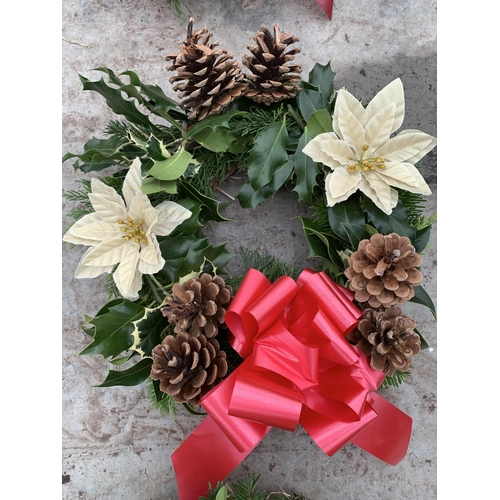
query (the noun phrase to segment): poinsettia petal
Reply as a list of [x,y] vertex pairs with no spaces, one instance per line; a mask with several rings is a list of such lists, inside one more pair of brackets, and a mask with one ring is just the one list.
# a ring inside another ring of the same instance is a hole
[[338,134],[340,138],[345,140],[345,137],[343,137],[338,123],[339,115],[341,111],[340,107],[348,108],[358,121],[364,126],[367,120],[367,114],[365,109],[359,100],[345,89],[339,89],[335,102],[335,107],[332,119],[332,126],[334,131]]
[[138,244],[133,242],[128,242],[121,237],[101,242],[96,246],[91,248],[89,252],[86,253],[81,262],[87,266],[111,266],[116,264],[121,261],[123,257],[128,250],[130,246],[135,245],[138,249]]
[[146,274],[154,274],[161,270],[165,264],[165,261],[162,257],[158,242],[155,236],[153,234],[148,240],[146,244],[141,244],[141,249],[139,255],[139,262],[138,267],[141,273]]
[[191,211],[174,202],[166,201],[155,207],[158,213],[158,219],[152,229],[155,235],[164,236],[169,234],[180,224],[191,217],[192,213]]
[[[359,189],[374,202],[375,205],[385,213],[389,215],[397,204],[398,196],[397,192],[381,179],[373,175],[364,176],[359,185]],[[369,173],[373,174],[373,172]]]
[[93,248],[89,248],[84,254],[80,260],[79,264],[75,272],[75,278],[94,278],[104,273],[109,273],[113,270],[114,266],[113,265],[107,266],[87,266],[84,264],[82,262],[86,256]]
[[[437,143],[437,139],[434,137],[429,135],[429,144],[418,153],[412,157],[407,159],[406,161],[414,165],[429,152],[435,147]],[[417,130],[408,129],[408,130],[401,131],[398,135],[398,137],[402,136],[406,134],[411,134],[416,132],[423,133]]]
[[115,283],[122,296],[129,300],[135,300],[139,297],[138,293],[142,286],[142,275],[138,269],[139,255],[139,245],[132,245],[127,248],[127,252],[123,256],[113,276]]
[[[101,221],[101,219],[95,212],[91,212],[93,213],[88,214],[77,220],[65,234],[63,237],[63,241],[74,244],[77,244],[89,246],[95,246],[98,242],[93,238],[83,237],[79,231],[81,228],[98,221]],[[78,236],[73,233],[78,232]]]
[[353,148],[346,142],[334,137],[329,137],[320,142],[320,146],[325,154],[330,158],[329,165],[333,170],[340,167],[344,168],[346,166],[351,164],[356,161],[354,158],[356,154]]
[[386,169],[374,171],[372,175],[381,177],[380,178],[385,182],[391,186],[409,191],[410,192],[425,195],[431,194],[431,190],[418,170],[415,166],[409,163],[386,163]]
[[141,168],[141,163],[139,158],[135,158],[130,166],[123,183],[122,191],[125,202],[128,208],[130,207],[133,199],[138,192],[141,192],[142,183]]
[[345,200],[358,189],[359,182],[361,181],[361,174],[358,172],[349,172],[344,168],[340,168],[329,174],[325,179],[325,186],[328,206],[332,206],[335,204]]
[[115,223],[119,220],[126,220],[127,216],[127,211],[122,198],[113,190],[116,196],[109,196],[109,193],[89,193],[89,199],[95,211],[102,220],[109,223]]
[[369,119],[365,129],[365,138],[366,142],[369,146],[367,153],[369,155],[390,138],[391,131],[393,126],[394,118],[396,107],[396,103],[390,103]]
[[401,133],[390,139],[376,151],[376,155],[381,156],[385,162],[406,162],[410,159],[418,156],[424,151],[428,152],[433,147],[434,139],[432,136],[423,132],[415,131],[411,131],[413,132]]
[[368,120],[390,103],[395,103],[396,107],[394,114],[394,120],[390,134],[399,129],[403,123],[405,111],[405,104],[403,84],[400,78],[397,78],[387,85],[380,91],[375,96],[368,105],[366,109]]
[[121,227],[118,223],[110,224],[99,219],[99,220],[77,227],[72,227],[72,234],[77,237],[91,241],[93,246],[97,245],[99,242],[111,239],[116,239],[123,236],[123,232],[121,231]]
[[[337,143],[341,142],[334,133],[333,132],[320,134],[307,143],[302,152],[312,158],[314,162],[319,162],[333,169],[334,169],[343,164],[333,158],[323,150],[323,145],[327,145],[330,141],[334,144],[330,147],[334,148]],[[346,143],[342,143],[347,147],[348,154],[351,156],[353,152]],[[343,159],[344,155],[340,155]]]
[[352,112],[344,106],[336,104],[336,109],[339,108],[338,119],[338,125],[341,136],[346,143],[355,151],[357,159],[359,158],[363,151],[363,147],[366,143],[364,127]]

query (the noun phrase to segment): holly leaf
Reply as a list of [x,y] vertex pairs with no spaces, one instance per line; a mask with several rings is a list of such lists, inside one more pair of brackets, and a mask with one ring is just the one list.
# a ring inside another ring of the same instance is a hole
[[311,115],[315,112],[321,109],[328,109],[328,100],[322,92],[309,89],[302,89],[298,95],[298,101],[299,109],[304,119],[304,120],[308,121]]
[[119,299],[116,301],[112,301],[99,312],[97,316],[87,322],[89,326],[84,330],[93,337],[92,343],[83,350],[80,354],[100,354],[105,358],[117,356],[132,346],[134,341],[133,335],[134,327],[133,322],[144,316],[144,307],[125,299]]
[[205,222],[210,220],[218,222],[226,221],[229,219],[222,217],[219,211],[220,202],[201,193],[187,181],[180,179],[178,187],[180,195],[188,197],[199,202],[202,207],[201,219]]
[[148,195],[164,191],[169,194],[173,194],[177,193],[177,181],[165,181],[157,179],[153,177],[148,177],[143,179],[141,189],[143,193]]
[[146,174],[163,181],[170,181],[175,180],[182,176],[187,169],[193,157],[192,154],[186,151],[182,145],[177,152],[165,160],[159,161],[153,160],[153,167]]
[[320,109],[311,114],[307,123],[307,128],[312,139],[313,138],[322,133],[333,132],[332,123],[332,117],[330,113],[327,109]]
[[266,199],[271,197],[285,184],[292,174],[295,162],[289,161],[277,168],[270,183],[256,190],[252,187],[250,183],[246,183],[240,190],[237,196],[238,199],[242,208],[254,208],[261,204]]
[[143,152],[138,148],[133,149],[126,152],[123,148],[127,143],[127,139],[120,136],[112,136],[106,139],[101,139],[94,137],[85,143],[83,148],[84,152],[81,154],[68,153],[63,156],[62,162],[72,158],[79,158],[73,165],[75,168],[87,173],[91,171],[99,171],[127,159],[128,155],[135,152],[135,157]]
[[[361,207],[355,197],[351,197],[345,201],[336,204],[332,207],[329,207],[327,211],[329,224],[334,234],[343,241],[351,244],[355,234],[360,232],[355,228],[361,227],[366,234],[365,226],[365,216]],[[356,251],[357,247],[353,247]]]
[[288,133],[285,118],[280,122],[276,122],[271,124],[266,127],[256,136],[253,147],[249,154],[247,170],[250,184],[255,191],[270,183],[277,169],[281,167],[288,162],[288,154],[286,148]]
[[334,80],[336,73],[332,71],[330,63],[323,65],[316,63],[310,73],[308,79],[309,83],[317,88],[328,100],[332,95],[334,91]]
[[186,139],[192,139],[211,151],[216,152],[223,152],[227,151],[236,138],[231,132],[229,121],[235,116],[243,114],[243,112],[236,110],[231,110],[223,114],[210,116],[194,124],[187,132],[185,136]]
[[[99,81],[91,81],[82,75],[78,75],[83,85],[83,90],[90,90],[98,93],[105,98],[106,103],[116,114],[124,116],[127,120],[138,125],[148,126],[152,125],[148,117],[137,108],[135,101],[125,99],[123,95],[120,87],[116,88],[110,87],[102,77]],[[105,71],[111,77],[110,81],[121,86],[123,84],[114,74],[111,70],[100,68],[96,68],[96,70]]]
[[129,368],[124,370],[110,370],[105,380],[100,384],[95,387],[129,386],[136,386],[148,379],[150,375],[151,369],[153,362],[152,358],[144,358]]
[[312,202],[312,193],[314,188],[317,184],[316,179],[319,172],[318,165],[312,158],[302,152],[303,149],[308,142],[312,139],[312,135],[309,132],[307,125],[299,141],[298,146],[294,156],[294,165],[296,176],[295,188],[292,190],[297,193],[300,201],[303,201],[310,205]]
[[155,346],[161,343],[163,334],[168,326],[168,322],[162,313],[160,307],[152,309],[146,309],[145,316],[135,323],[137,337],[138,341],[135,349],[145,357],[152,356],[152,351]]
[[420,230],[416,230],[415,238],[413,244],[417,253],[422,253],[425,249],[430,241],[432,226],[430,225]]
[[302,223],[303,228],[309,247],[309,253],[308,258],[318,257],[330,262],[340,271],[343,266],[342,261],[337,252],[337,247],[338,245],[334,238],[324,232],[318,224],[309,219],[299,217]]
[[430,309],[435,319],[437,319],[437,313],[433,301],[423,287],[421,285],[413,287],[415,293],[414,297],[409,301],[411,302],[423,305]]
[[367,215],[368,221],[372,223],[379,233],[386,234],[396,233],[400,236],[407,236],[414,244],[416,237],[416,229],[410,226],[408,219],[408,210],[400,200],[389,216],[381,210],[367,197],[365,197],[365,211]]

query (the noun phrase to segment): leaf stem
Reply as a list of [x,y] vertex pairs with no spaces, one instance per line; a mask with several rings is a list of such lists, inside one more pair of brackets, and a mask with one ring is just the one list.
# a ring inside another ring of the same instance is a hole
[[161,290],[166,295],[168,294],[167,293],[165,289],[156,279],[153,275],[145,274],[145,278],[155,298],[159,305],[163,304],[163,299],[164,299],[158,292],[158,290]]
[[290,104],[288,104],[287,107],[288,112],[290,115],[296,122],[303,131],[305,129],[305,125],[304,121],[300,115],[294,110]]

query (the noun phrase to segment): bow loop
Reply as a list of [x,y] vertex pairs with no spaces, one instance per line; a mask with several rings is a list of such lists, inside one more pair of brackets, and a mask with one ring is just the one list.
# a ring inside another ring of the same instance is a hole
[[[221,480],[248,455],[273,426],[293,432],[300,423],[322,450],[330,456],[351,441],[383,460],[394,464],[403,458],[409,443],[412,419],[374,393],[384,378],[383,373],[373,371],[366,356],[344,338],[357,324],[363,313],[353,304],[351,292],[331,281],[325,273],[316,273],[306,268],[296,281],[284,275],[273,284],[259,271],[249,270],[226,313],[225,321],[231,333],[230,343],[244,360],[239,367],[199,401],[208,414],[205,420],[172,456],[178,477],[180,500],[189,500],[202,493],[201,488]],[[203,470],[201,458],[208,453],[208,443],[217,448],[223,442],[224,452],[229,457],[220,468],[210,466],[210,470],[194,484],[188,473],[194,462]],[[194,451],[189,466],[185,464],[187,449]],[[373,435],[370,429],[376,429],[383,439]],[[213,434],[212,441],[205,436],[209,429]],[[196,443],[203,448],[197,457]]]

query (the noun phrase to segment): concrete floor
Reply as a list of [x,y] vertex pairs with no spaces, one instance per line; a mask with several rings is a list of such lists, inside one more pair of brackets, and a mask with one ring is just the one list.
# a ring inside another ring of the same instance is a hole
[[[84,314],[93,315],[106,301],[102,279],[76,280],[72,276],[84,248],[63,246],[63,324],[62,353],[63,426],[62,453],[62,500],[176,500],[177,493],[170,455],[201,420],[181,410],[175,420],[154,411],[142,388],[93,388],[105,378],[106,364],[98,356],[77,356],[89,340],[80,328]],[[332,62],[337,87],[346,86],[354,95],[367,99],[397,76],[403,79],[406,97],[406,119],[403,128],[417,128],[436,135],[436,0],[381,0],[337,1],[331,22],[314,0],[264,1],[181,0],[185,22],[192,15],[197,28],[207,26],[222,45],[240,59],[262,22],[270,26],[275,23],[300,38],[301,53],[296,58],[306,76],[315,63]],[[227,479],[240,479],[247,471],[262,475],[258,485],[271,491],[281,488],[303,494],[311,500],[362,499],[426,500],[437,497],[436,394],[437,326],[427,308],[408,305],[406,313],[415,318],[431,348],[415,357],[413,374],[403,386],[379,392],[388,400],[413,418],[413,432],[407,456],[397,467],[390,466],[351,444],[332,457],[326,456],[301,428],[295,434],[274,429]],[[164,56],[175,51],[186,30],[165,0],[62,0],[63,45],[62,82],[63,125],[62,153],[81,151],[83,145],[93,134],[98,136],[113,115],[99,96],[81,90],[78,72],[92,79],[92,68],[105,65],[115,71],[134,70],[147,83],[156,83],[172,96]],[[302,211],[285,191],[253,211],[243,211],[233,202],[225,214],[238,221],[206,229],[214,243],[228,241],[228,250],[235,252],[243,239],[248,248],[264,249],[288,262],[305,268],[308,249],[298,221],[290,218]],[[436,235],[434,230],[430,248],[425,252],[423,268],[425,288],[436,302]],[[432,153],[423,163],[424,174],[434,192],[428,201],[429,212],[436,208],[436,153]],[[69,160],[62,167],[63,189],[75,189],[80,174],[75,173]],[[63,201],[63,230],[72,222],[64,216],[72,206]],[[224,189],[236,193],[238,180],[230,180]],[[231,269],[238,271],[240,264],[236,259]]]

